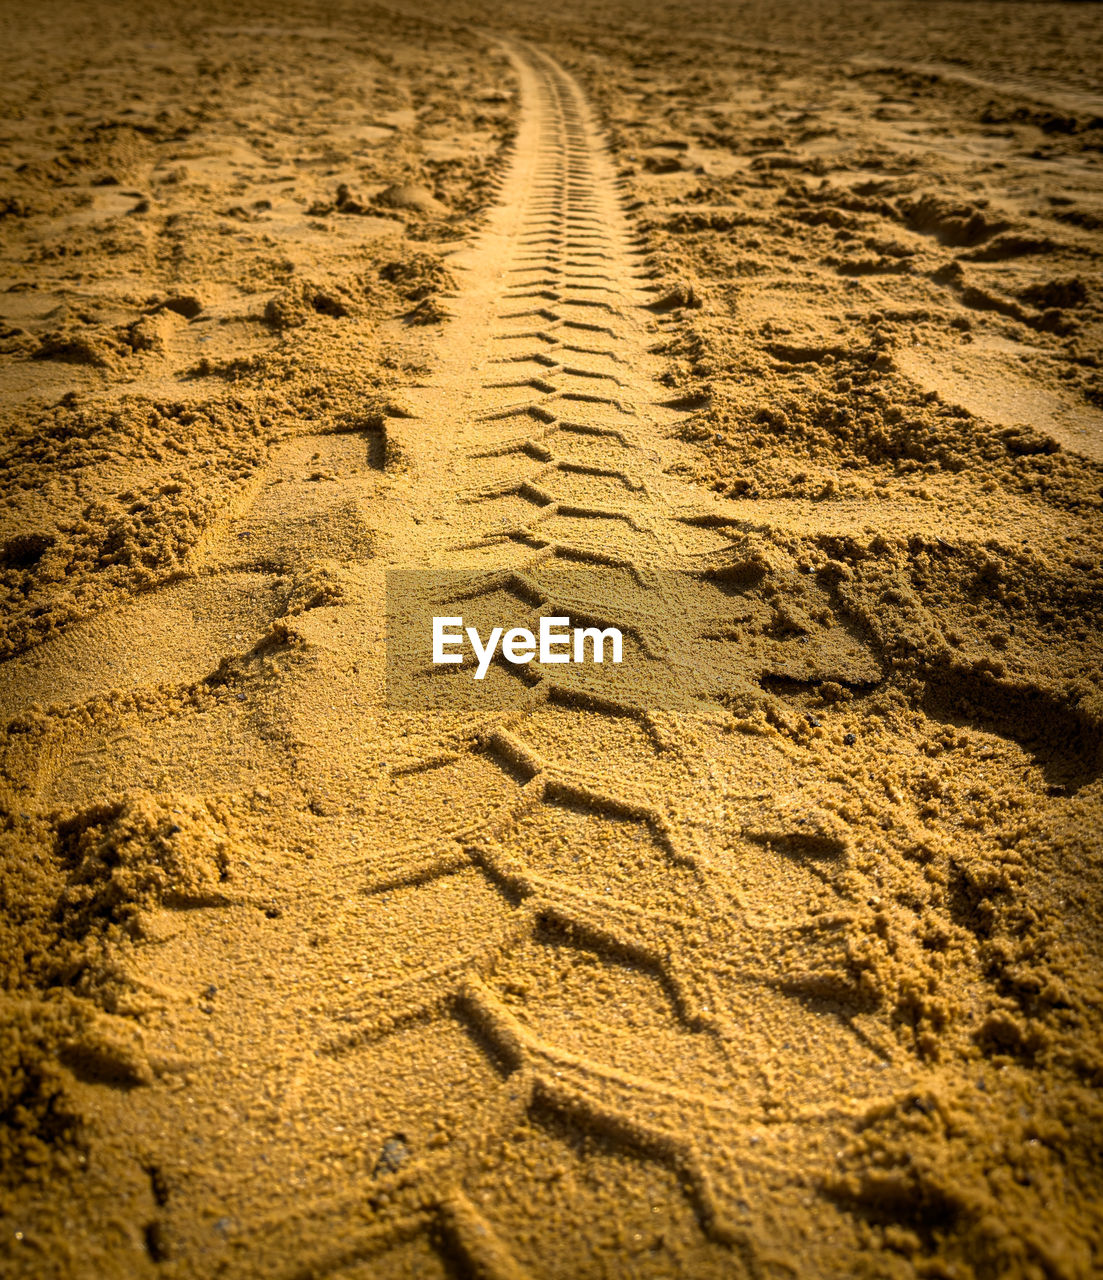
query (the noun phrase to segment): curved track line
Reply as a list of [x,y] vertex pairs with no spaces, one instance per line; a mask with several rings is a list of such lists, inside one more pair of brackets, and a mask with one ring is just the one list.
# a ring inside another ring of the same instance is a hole
[[[469,868],[498,890],[511,907],[504,929],[334,1009],[328,1052],[343,1062],[411,1027],[429,1042],[445,1027],[463,1028],[498,1066],[497,1102],[473,1114],[451,1147],[395,1176],[383,1206],[372,1183],[307,1211],[343,1243],[295,1262],[287,1276],[336,1274],[354,1258],[387,1275],[391,1254],[413,1231],[442,1235],[472,1273],[488,1278],[563,1274],[475,1208],[468,1188],[489,1166],[491,1199],[519,1175],[509,1155],[511,1130],[544,1115],[673,1174],[683,1189],[653,1212],[696,1220],[701,1274],[755,1275],[762,1249],[748,1201],[774,1174],[756,1151],[756,1128],[775,1106],[761,1045],[824,1031],[842,1043],[849,1083],[846,1102],[825,1102],[814,1087],[794,1091],[805,1100],[772,1113],[790,1143],[812,1143],[887,1085],[882,1054],[864,1037],[857,1015],[816,1015],[791,999],[778,983],[779,957],[801,941],[805,925],[754,927],[742,907],[739,885],[769,872],[724,873],[725,843],[699,809],[712,769],[731,749],[723,714],[680,717],[543,679],[533,688],[526,708],[467,730],[450,762],[493,760],[516,784],[514,795],[463,829],[383,852],[368,870],[368,894],[434,893],[441,881]],[[620,568],[663,609],[656,569],[707,569],[731,542],[709,497],[671,478],[681,448],[672,437],[681,414],[662,406],[655,315],[611,160],[576,82],[546,54],[514,42],[507,45],[522,85],[522,119],[512,161],[483,234],[455,263],[464,280],[432,384],[410,391],[419,415],[403,440],[417,472],[390,543],[391,567],[487,571],[487,589],[568,607],[532,576],[553,562]],[[581,1006],[582,1040],[558,1044],[536,994],[520,1014],[504,1000],[499,974],[518,953],[582,951],[611,975],[625,968],[652,993],[670,1043],[711,1064],[709,1082],[673,1061],[656,1076],[646,1063],[628,1070],[624,1035]],[[253,1231],[242,1245],[251,1258],[277,1258],[302,1235],[302,1210]],[[709,607],[722,614],[731,594],[702,582]],[[617,617],[647,647],[646,617]],[[677,660],[656,648],[653,655],[677,679]]]
[[[309,1010],[310,1047],[292,1065],[238,1062],[288,1124],[299,1094],[373,1096],[379,1124],[404,1134],[398,1075],[407,1070],[451,1118],[433,1142],[408,1153],[403,1139],[359,1175],[343,1172],[320,1192],[275,1191],[281,1207],[258,1221],[246,1173],[226,1172],[221,1194],[239,1200],[240,1230],[219,1246],[218,1275],[316,1276],[409,1274],[408,1247],[429,1248],[485,1278],[577,1274],[591,1244],[585,1186],[616,1176],[624,1201],[646,1196],[654,1226],[692,1252],[695,1276],[755,1274],[770,1237],[758,1206],[777,1200],[770,1141],[812,1150],[890,1084],[889,1056],[863,1027],[861,999],[835,984],[831,1010],[809,1007],[842,966],[830,919],[804,916],[801,897],[830,879],[812,863],[793,864],[782,886],[733,831],[732,801],[719,784],[732,759],[768,778],[789,748],[779,735],[739,736],[727,705],[741,697],[741,675],[694,670],[653,633],[653,613],[683,607],[698,636],[725,635],[735,610],[755,611],[738,584],[786,567],[746,559],[746,529],[727,506],[677,480],[679,412],[663,405],[658,320],[612,162],[576,82],[542,51],[508,43],[523,95],[519,132],[497,200],[477,241],[453,260],[461,285],[430,384],[407,389],[416,416],[394,427],[411,469],[397,487],[384,550],[371,569],[484,570],[486,594],[500,592],[526,616],[547,605],[623,626],[665,683],[683,683],[697,701],[692,716],[650,711],[643,698],[614,697],[597,682],[539,679],[509,714],[455,717],[450,732],[423,716],[427,751],[392,771],[395,814],[415,814],[428,793],[448,823],[425,817],[421,835],[371,850],[332,894],[333,926],[364,948],[379,943],[364,915],[404,894],[430,904],[451,892],[453,928],[434,953],[373,985],[337,987],[319,959],[330,993]],[[579,1175],[577,1205],[557,1262],[533,1244],[522,1219],[556,1167]],[[625,583],[616,600],[570,596],[548,571],[578,565],[601,568]],[[778,1051],[822,1034],[840,1085],[825,1091],[819,1063],[788,1064],[784,1089],[772,1079]],[[662,570],[693,569],[685,601],[668,599]],[[164,1273],[191,1274],[208,1264],[186,1244]],[[256,1025],[285,1016],[251,986]],[[763,922],[751,907],[764,885],[781,908]],[[537,1155],[517,1155],[524,1133]],[[297,893],[314,891],[306,868]]]

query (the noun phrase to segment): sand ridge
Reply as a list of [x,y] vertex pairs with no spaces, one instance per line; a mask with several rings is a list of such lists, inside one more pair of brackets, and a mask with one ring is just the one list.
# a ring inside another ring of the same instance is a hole
[[[301,415],[293,430],[262,429],[231,493],[211,495],[176,560],[153,558],[150,577],[116,579],[95,618],[79,608],[22,631],[4,668],[5,892],[12,970],[5,1005],[5,1151],[37,1176],[5,1192],[3,1246],[18,1274],[342,1276],[1085,1275],[1095,1266],[1099,703],[1094,679],[1098,472],[1038,427],[1015,430],[929,392],[893,344],[910,323],[944,343],[956,316],[883,294],[845,249],[810,267],[799,237],[757,205],[772,198],[803,227],[836,226],[840,205],[787,180],[783,142],[720,194],[693,168],[717,163],[669,95],[683,133],[654,139],[652,69],[661,21],[630,52],[604,28],[579,38],[569,8],[547,29],[450,48],[412,19],[377,32],[421,75],[418,40],[444,65],[470,57],[504,149],[491,187],[482,162],[420,194],[392,167],[387,201],[339,191],[306,216],[322,223],[411,206],[406,237],[377,272],[419,314],[375,328],[382,294],[363,301],[337,258],[326,281],[273,281],[253,323],[278,336],[243,373],[241,415]],[[395,710],[384,699],[387,573],[481,575],[469,605],[503,622],[566,609],[623,622],[662,682],[689,685],[693,711],[656,708],[642,684],[616,692],[544,670],[517,701],[516,680],[496,665],[507,709]],[[646,617],[678,609],[698,669],[684,670],[648,633]],[[486,125],[438,106],[451,153],[487,154]],[[977,215],[916,199],[891,206],[955,229]],[[199,461],[220,437],[207,408],[185,421]],[[13,546],[31,588],[53,598],[32,571],[53,544]],[[449,242],[480,193],[490,197],[477,229]],[[965,252],[1005,234],[983,221],[965,235]],[[282,380],[285,405],[254,402]],[[1091,417],[1061,393],[1075,428]]]

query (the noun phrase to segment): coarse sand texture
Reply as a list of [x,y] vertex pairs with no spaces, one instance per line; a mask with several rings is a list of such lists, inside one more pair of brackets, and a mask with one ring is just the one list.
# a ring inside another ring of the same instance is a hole
[[[266,1280],[804,1278],[1087,1280],[1101,1271],[1103,688],[1102,104],[1094,98],[1089,5],[715,3],[460,7],[426,15],[369,5],[147,4],[130,11],[49,1],[32,15],[8,5],[0,272],[0,1273],[14,1277]],[[562,616],[623,633],[624,664],[488,664],[485,682],[416,661],[426,620],[440,613],[507,630]],[[964,23],[1006,24],[978,54]]]

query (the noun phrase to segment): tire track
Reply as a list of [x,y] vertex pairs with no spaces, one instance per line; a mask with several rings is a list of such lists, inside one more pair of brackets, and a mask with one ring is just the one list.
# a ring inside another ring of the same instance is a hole
[[[331,631],[382,628],[384,568],[483,572],[479,596],[524,619],[549,609],[620,626],[646,657],[652,685],[613,693],[591,679],[541,676],[508,714],[348,713],[365,744],[389,721],[408,723],[413,747],[387,764],[385,783],[356,776],[348,789],[377,787],[389,808],[381,839],[340,845],[321,861],[264,867],[285,908],[270,912],[286,939],[325,925],[344,950],[287,943],[277,963],[297,966],[295,1001],[265,987],[269,938],[196,908],[178,926],[178,955],[206,948],[243,988],[241,1025],[203,1032],[210,1095],[250,1088],[257,1099],[233,1134],[234,1159],[219,1157],[229,1129],[212,1127],[213,1163],[156,1212],[157,1263],[162,1273],[301,1277],[472,1273],[489,1279],[584,1274],[599,1253],[609,1273],[723,1275],[762,1273],[775,1234],[806,1211],[807,1188],[777,1182],[788,1161],[815,1162],[900,1075],[848,974],[845,911],[807,911],[845,873],[844,841],[783,824],[763,837],[798,849],[791,859],[757,852],[723,778],[738,774],[748,808],[769,806],[771,777],[800,763],[786,726],[785,700],[762,693],[755,671],[777,668],[793,645],[771,636],[761,585],[796,571],[732,508],[678,480],[680,410],[665,405],[657,343],[665,325],[601,135],[574,80],[539,50],[508,44],[524,95],[517,142],[483,233],[453,264],[462,281],[431,383],[406,389],[414,416],[387,425],[409,468],[383,491],[384,526],[362,533],[354,483],[381,505],[369,458],[325,500],[346,546],[364,546],[346,596],[317,622],[297,620],[301,646],[333,644]],[[205,585],[318,557],[326,526],[282,526],[275,482],[207,554]],[[192,1129],[185,1093],[157,1088],[107,1100],[120,1133],[135,1123],[171,1163],[176,1133]],[[801,672],[860,682],[875,678],[862,648],[843,634],[823,653],[804,647]],[[263,715],[295,728],[298,700],[332,706],[324,677],[289,670],[281,706],[271,698]],[[686,665],[655,632],[648,619],[679,609],[707,661]],[[600,569],[616,596],[590,598],[563,570]],[[666,684],[683,690],[693,713],[655,710],[650,695]],[[750,629],[757,660],[727,658],[735,617]],[[227,1206],[215,1247],[196,1207],[206,1197]],[[379,1150],[359,1150],[348,1134],[358,1127],[387,1136]],[[377,696],[380,646],[363,642]],[[672,598],[668,571],[686,569],[684,595]],[[344,954],[362,956],[363,980],[345,973]],[[311,763],[296,757],[291,773],[306,787]],[[174,1049],[172,1024],[148,1037]],[[254,528],[245,560],[234,543]]]
[[[431,1048],[459,1034],[485,1058],[482,1089],[443,1148],[329,1200],[269,1220],[240,1246],[242,1270],[295,1254],[288,1276],[337,1275],[369,1263],[372,1275],[403,1274],[406,1243],[418,1237],[480,1277],[584,1274],[592,1239],[583,1195],[557,1254],[520,1226],[538,1197],[539,1172],[514,1158],[518,1132],[565,1130],[634,1163],[665,1231],[693,1256],[694,1275],[759,1274],[770,1248],[756,1197],[776,1182],[778,1149],[814,1151],[888,1087],[889,1053],[862,1025],[860,999],[817,1014],[804,998],[816,984],[777,980],[794,948],[812,971],[837,942],[799,916],[753,921],[746,893],[771,875],[770,868],[733,867],[716,823],[703,816],[720,765],[736,751],[768,762],[785,744],[732,746],[729,715],[702,702],[693,716],[669,714],[544,677],[519,712],[464,721],[453,742],[406,766],[401,778],[454,785],[454,770],[489,761],[513,784],[509,797],[455,828],[383,852],[367,866],[369,898],[430,897],[446,882],[473,871],[509,904],[499,929],[333,1008],[320,1052],[350,1071],[374,1071],[377,1048],[404,1034]],[[674,480],[678,411],[665,408],[653,346],[660,325],[609,158],[574,80],[541,52],[511,44],[526,103],[513,163],[485,235],[460,266],[466,279],[433,386],[411,392],[420,412],[403,443],[418,472],[391,544],[391,567],[486,570],[486,595],[559,610],[569,605],[541,573],[559,564],[623,569],[640,609],[667,608],[655,572],[679,566],[699,573],[700,616],[723,615],[731,599],[707,574],[726,567],[734,537],[708,498]],[[775,1082],[771,1059],[821,1035],[833,1041],[826,1055],[846,1086],[824,1094],[818,1067],[790,1063]],[[644,632],[643,623],[593,600],[588,614]],[[315,1237],[341,1240],[304,1257],[296,1248],[308,1219]],[[791,868],[797,886],[831,880],[812,860]],[[618,1023],[618,996],[647,1011],[638,1025]],[[560,1141],[557,1156],[581,1169],[585,1157]],[[616,1274],[636,1274],[629,1250],[613,1265]],[[418,805],[397,780],[395,806]],[[794,895],[783,887],[770,894],[783,907]],[[655,660],[677,679],[669,653]]]

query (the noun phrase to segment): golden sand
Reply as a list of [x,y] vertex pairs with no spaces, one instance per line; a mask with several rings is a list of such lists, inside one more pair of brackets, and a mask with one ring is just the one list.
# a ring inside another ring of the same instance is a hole
[[[387,9],[334,5],[75,6],[52,1],[6,13],[0,335],[0,1270],[25,1277],[809,1277],[1082,1278],[1100,1271],[1101,601],[1103,458],[1100,19],[1093,5],[632,2]],[[620,622],[639,665],[620,684],[604,671],[490,670],[485,704],[452,704],[430,673],[404,703],[386,701],[387,656],[421,575],[469,581],[468,616],[516,626],[561,609]]]

